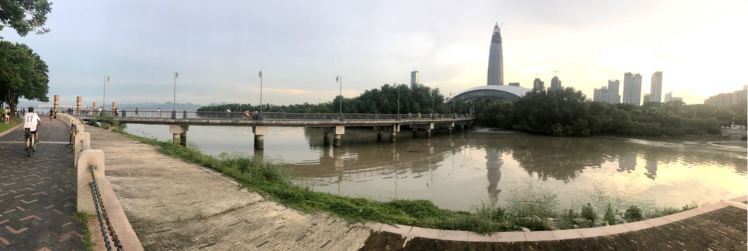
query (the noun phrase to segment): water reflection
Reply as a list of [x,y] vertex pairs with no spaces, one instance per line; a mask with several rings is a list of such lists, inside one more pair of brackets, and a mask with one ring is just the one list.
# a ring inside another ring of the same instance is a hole
[[496,206],[501,189],[498,189],[498,184],[501,178],[501,171],[500,169],[503,162],[500,157],[500,150],[489,146],[486,150],[486,164],[488,185],[487,189],[488,193],[489,201],[492,206]]
[[[189,143],[211,154],[230,151],[240,154],[261,156],[279,165],[290,167],[297,176],[297,182],[318,191],[381,200],[400,198],[432,200],[437,205],[452,209],[466,210],[485,201],[492,205],[500,205],[505,202],[509,190],[526,187],[528,183],[537,183],[558,193],[560,201],[573,200],[593,191],[595,185],[603,184],[613,190],[625,190],[634,197],[652,199],[665,204],[678,206],[697,201],[703,203],[745,194],[746,148],[730,148],[711,144],[707,141],[681,142],[664,142],[618,138],[559,138],[488,131],[471,132],[466,134],[442,135],[431,138],[412,138],[409,133],[400,133],[397,143],[376,143],[376,131],[369,129],[346,129],[342,148],[324,147],[321,129],[283,128],[271,128],[265,136],[265,151],[253,152],[251,131],[243,128],[190,127]],[[168,128],[157,129],[145,126],[128,125],[128,130],[143,131],[169,140]]]

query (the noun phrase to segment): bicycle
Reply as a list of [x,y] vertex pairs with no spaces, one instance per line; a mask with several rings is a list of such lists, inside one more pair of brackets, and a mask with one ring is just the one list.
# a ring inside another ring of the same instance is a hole
[[31,134],[30,128],[24,128],[24,135],[25,139],[26,147],[25,149],[27,153],[27,157],[31,157],[35,151],[36,144],[35,139],[35,135]]

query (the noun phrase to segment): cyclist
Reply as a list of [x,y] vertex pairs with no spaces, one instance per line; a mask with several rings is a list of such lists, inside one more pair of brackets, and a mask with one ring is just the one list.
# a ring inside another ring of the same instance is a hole
[[[41,124],[41,120],[37,114],[34,111],[33,107],[29,107],[27,112],[24,116],[24,126],[23,124],[24,131],[28,128],[30,132],[34,137],[35,144],[39,142],[39,138],[37,133],[38,129],[38,128]],[[24,140],[27,146],[28,146],[29,142],[28,143],[28,138]]]

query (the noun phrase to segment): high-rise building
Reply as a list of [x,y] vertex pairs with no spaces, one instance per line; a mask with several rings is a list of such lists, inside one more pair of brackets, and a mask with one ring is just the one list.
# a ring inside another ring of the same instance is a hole
[[704,101],[704,104],[713,106],[724,107],[728,107],[736,105],[741,105],[745,106],[747,98],[746,96],[748,93],[748,86],[744,86],[742,90],[735,91],[730,93],[723,93],[716,95],[710,97]]
[[657,71],[652,75],[651,79],[651,83],[650,94],[649,99],[645,99],[645,102],[655,102],[660,103],[662,99],[662,71]]
[[420,85],[420,79],[419,72],[417,71],[412,71],[411,74],[411,80],[410,82],[411,88],[415,88],[419,83]]
[[609,97],[608,103],[613,104],[619,104],[621,101],[620,88],[620,81],[618,80],[608,80],[608,83],[607,88],[610,96]]
[[606,87],[601,87],[603,88],[595,89],[594,90],[593,97],[593,101],[597,102],[601,102],[610,103],[610,99],[609,99],[611,95],[610,90]]
[[561,90],[562,88],[560,79],[556,76],[554,76],[551,80],[550,90]]
[[648,102],[653,102],[652,99],[651,95],[648,93],[646,94],[644,94],[643,99],[643,104],[650,103]]
[[682,102],[682,97],[677,97],[673,96],[672,92],[668,92],[670,93],[665,94],[664,102],[666,103],[671,102]]
[[533,90],[545,90],[544,83],[540,78],[535,78],[535,80],[533,82]]
[[493,33],[491,40],[489,56],[487,79],[487,85],[503,85],[503,62],[502,41],[500,29],[497,23],[494,28]]
[[632,74],[631,72],[627,72],[624,76],[624,84],[623,103],[637,105],[637,106],[641,105],[641,82],[642,78],[640,74]]

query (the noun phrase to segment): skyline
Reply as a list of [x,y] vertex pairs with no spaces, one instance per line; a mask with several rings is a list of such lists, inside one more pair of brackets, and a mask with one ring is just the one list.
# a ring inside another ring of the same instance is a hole
[[[171,101],[171,74],[177,70],[181,74],[177,89],[177,102],[202,104],[226,102],[259,103],[259,81],[255,73],[264,70],[265,103],[279,104],[328,102],[337,95],[336,75],[344,76],[343,94],[348,98],[386,83],[409,83],[409,72],[419,71],[422,84],[438,88],[446,95],[485,84],[489,38],[493,23],[502,22],[504,83],[519,82],[524,88],[532,88],[532,80],[537,77],[548,83],[556,70],[565,87],[573,87],[592,99],[593,90],[613,79],[622,80],[626,71],[648,76],[657,71],[666,72],[661,93],[673,92],[689,103],[701,103],[710,96],[739,89],[748,82],[740,77],[740,60],[748,55],[741,45],[748,42],[748,35],[739,32],[739,24],[748,21],[739,11],[748,5],[739,1],[710,4],[706,2],[604,2],[589,4],[582,1],[547,1],[542,4],[515,2],[482,3],[470,5],[447,2],[409,3],[385,2],[369,5],[341,2],[305,3],[301,2],[249,3],[227,1],[209,8],[172,1],[161,2],[134,1],[126,3],[55,2],[47,24],[52,32],[19,38],[11,28],[4,29],[0,35],[10,41],[27,43],[50,65],[50,95],[60,94],[64,105],[72,103],[76,95],[84,96],[84,103],[101,100],[105,76],[111,76],[106,98],[122,103]],[[650,88],[649,78],[644,78],[642,89]],[[195,16],[209,17],[197,20]]]

